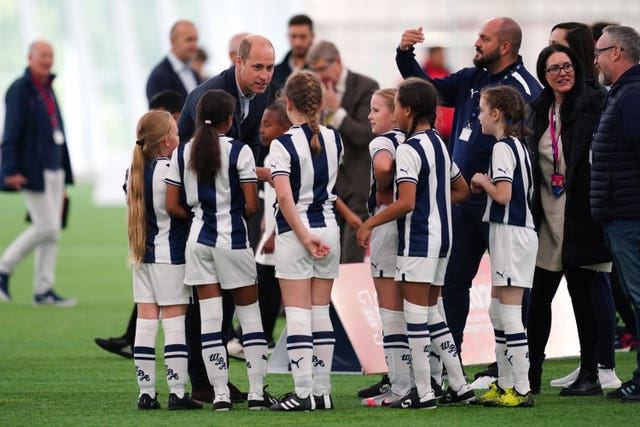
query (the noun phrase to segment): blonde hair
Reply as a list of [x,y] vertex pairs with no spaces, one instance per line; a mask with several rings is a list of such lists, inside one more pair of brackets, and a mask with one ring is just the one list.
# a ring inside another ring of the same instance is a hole
[[129,264],[140,264],[145,259],[147,233],[144,180],[146,167],[148,162],[158,156],[163,141],[171,132],[174,120],[169,112],[154,110],[146,113],[139,119],[137,126],[137,140],[133,152],[131,165],[129,169],[128,202],[128,233],[130,254],[129,255]]
[[383,88],[385,89],[380,89],[374,92],[372,96],[378,96],[383,100],[389,111],[393,112],[395,106],[394,102],[397,91],[397,88]]
[[292,103],[297,110],[306,116],[308,124],[313,133],[310,143],[312,152],[316,154],[321,151],[321,146],[319,140],[320,127],[319,126],[319,114],[323,98],[322,89],[322,84],[316,75],[308,71],[298,71],[290,75],[286,82],[284,89],[284,94]]

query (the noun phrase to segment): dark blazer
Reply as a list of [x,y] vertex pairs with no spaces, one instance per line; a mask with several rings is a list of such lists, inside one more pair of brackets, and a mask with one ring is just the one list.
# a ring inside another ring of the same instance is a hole
[[[169,60],[166,56],[160,63],[155,66],[148,78],[146,88],[147,101],[149,101],[158,93],[165,90],[174,90],[181,94],[184,100],[188,95],[187,91],[179,77],[173,69]],[[202,82],[196,72],[192,69],[193,74],[198,85]]]
[[[46,105],[32,79],[30,70],[28,67],[23,76],[16,80],[9,88],[6,94],[6,111],[4,132],[0,149],[1,156],[0,173],[0,182],[4,188],[4,178],[20,173],[28,180],[23,189],[35,191],[44,191],[44,177],[45,157],[49,151],[49,146],[55,144],[53,140],[53,129]],[[66,140],[62,146],[62,167],[65,172],[65,184],[73,184],[73,177]],[[56,107],[56,116],[58,124],[64,135],[64,127],[58,104],[54,93],[54,100]]]
[[367,117],[370,111],[370,102],[372,95],[380,86],[372,79],[363,75],[348,71],[347,75],[345,92],[341,104],[348,114],[341,124],[338,130],[343,139],[344,153],[343,163],[340,167],[336,186],[338,194],[348,205],[352,210],[362,217],[367,216],[366,203],[369,194],[371,162],[368,147],[369,143],[374,137]]
[[180,142],[186,142],[192,137],[195,130],[196,106],[202,95],[209,90],[216,89],[224,90],[236,99],[236,107],[234,113],[232,126],[226,136],[240,140],[250,146],[257,160],[260,144],[259,128],[264,110],[274,100],[277,89],[272,82],[263,94],[256,94],[251,101],[248,115],[242,122],[239,96],[235,76],[236,67],[232,66],[219,74],[207,80],[190,93],[187,97],[178,122]]
[[[593,132],[599,119],[606,91],[594,81],[589,81],[579,90],[570,106],[568,101],[562,104],[561,113],[561,127],[563,155],[566,163],[565,182],[566,195],[562,257],[563,263],[569,267],[578,267],[591,264],[611,261],[611,256],[605,247],[602,227],[592,218],[590,208],[590,168],[589,156]],[[549,126],[549,110],[553,101],[553,95],[546,89],[531,104],[532,111],[528,123],[534,134],[527,139],[532,164],[534,187],[535,189],[532,210],[537,227],[543,214],[539,190],[542,180],[539,164],[538,142]]]

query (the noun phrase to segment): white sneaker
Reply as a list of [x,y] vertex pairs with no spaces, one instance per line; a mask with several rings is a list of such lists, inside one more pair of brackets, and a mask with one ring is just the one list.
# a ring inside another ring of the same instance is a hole
[[598,375],[600,383],[602,388],[608,388],[606,389],[614,388],[618,388],[622,385],[621,381],[617,376],[614,369],[607,369],[598,367]]
[[245,360],[245,357],[242,344],[240,342],[238,338],[233,338],[227,342],[227,350],[229,357],[241,360]]
[[580,366],[578,368],[569,374],[567,376],[550,381],[550,385],[554,387],[567,387],[573,383],[577,378],[580,370]]

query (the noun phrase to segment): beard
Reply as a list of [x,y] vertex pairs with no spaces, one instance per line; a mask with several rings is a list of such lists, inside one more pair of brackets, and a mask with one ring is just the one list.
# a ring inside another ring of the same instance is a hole
[[499,60],[500,56],[499,50],[497,48],[493,51],[485,54],[481,57],[474,57],[473,60],[474,65],[478,68],[485,68],[489,65]]
[[607,77],[605,75],[602,71],[603,70],[600,70],[598,75],[598,79],[599,83],[603,86],[611,86],[612,84],[611,80]]

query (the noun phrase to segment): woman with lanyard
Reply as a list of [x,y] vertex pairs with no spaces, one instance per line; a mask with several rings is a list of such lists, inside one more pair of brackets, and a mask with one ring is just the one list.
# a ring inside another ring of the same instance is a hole
[[611,258],[605,248],[601,227],[592,220],[590,208],[590,174],[589,153],[592,134],[599,118],[605,93],[603,88],[585,84],[582,66],[572,49],[556,44],[544,48],[537,59],[537,75],[545,90],[530,104],[533,110],[527,125],[535,132],[527,141],[532,159],[535,193],[532,209],[539,236],[539,247],[531,295],[528,324],[530,368],[530,382],[533,393],[540,393],[542,364],[551,326],[551,303],[563,275],[566,279],[576,321],[580,344],[580,371],[576,380],[560,391],[560,396],[577,396],[600,395],[602,391],[598,378],[597,361],[597,327],[592,289],[596,271]]

